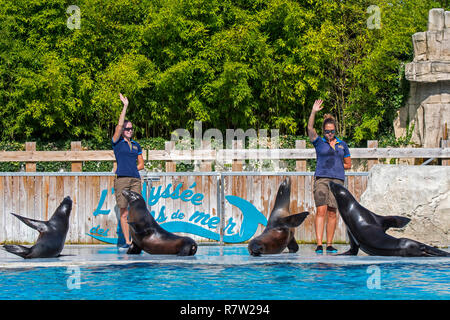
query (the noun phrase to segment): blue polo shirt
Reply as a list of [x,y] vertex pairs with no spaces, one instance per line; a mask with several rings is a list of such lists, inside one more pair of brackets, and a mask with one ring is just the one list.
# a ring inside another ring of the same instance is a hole
[[140,178],[139,172],[137,169],[137,159],[138,155],[142,154],[142,150],[140,145],[135,141],[131,139],[131,148],[127,141],[121,136],[115,143],[112,139],[112,145],[115,156],[117,163],[116,175],[119,176]]
[[313,142],[316,152],[317,163],[316,167],[315,176],[318,177],[332,178],[339,179],[343,181],[345,180],[345,172],[343,162],[344,158],[350,156],[349,148],[345,142],[337,138],[336,139],[337,141],[334,149],[330,145],[325,138],[318,136]]

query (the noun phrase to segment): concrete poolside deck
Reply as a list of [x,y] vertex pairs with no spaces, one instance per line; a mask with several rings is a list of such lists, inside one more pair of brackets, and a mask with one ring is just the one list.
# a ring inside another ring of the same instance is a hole
[[[315,245],[300,245],[299,251],[294,254],[285,253],[258,257],[248,255],[246,244],[224,246],[199,244],[196,256],[184,257],[169,255],[151,255],[144,252],[139,255],[127,255],[126,251],[118,250],[114,245],[66,245],[62,252],[63,256],[57,258],[35,259],[23,259],[2,249],[0,253],[0,268],[10,269],[21,268],[82,266],[120,265],[140,263],[155,264],[181,264],[204,265],[232,265],[284,263],[301,264],[316,263],[338,265],[385,264],[400,263],[431,264],[450,263],[450,257],[414,258],[369,256],[360,251],[359,256],[337,256],[325,253],[319,255],[314,252]],[[345,252],[349,246],[345,245],[334,245],[340,253]],[[444,248],[443,250],[450,252],[450,248]]]

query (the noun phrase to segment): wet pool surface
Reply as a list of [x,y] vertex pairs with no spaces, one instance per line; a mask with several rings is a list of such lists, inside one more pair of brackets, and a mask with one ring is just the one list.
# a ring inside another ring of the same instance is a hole
[[[333,300],[339,299],[388,300],[406,299],[411,300],[450,299],[450,257],[415,258],[370,256],[364,255],[352,256],[316,255],[313,245],[300,245],[300,251],[294,254],[285,253],[258,257],[249,256],[246,245],[220,246],[200,245],[195,256],[181,257],[166,255],[152,255],[145,253],[138,255],[129,255],[113,246],[66,246],[62,253],[66,255],[58,258],[25,260],[4,251],[0,250],[0,299],[53,300],[70,299],[179,300],[316,300],[320,299]],[[335,245],[341,253],[347,249],[349,245]]]

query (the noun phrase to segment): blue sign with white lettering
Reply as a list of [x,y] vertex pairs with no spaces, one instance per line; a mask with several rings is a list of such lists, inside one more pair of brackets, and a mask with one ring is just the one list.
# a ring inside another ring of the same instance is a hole
[[[161,206],[159,212],[151,211],[152,215],[162,228],[170,232],[183,232],[218,241],[220,240],[220,233],[215,231],[220,225],[220,217],[210,215],[210,214],[196,210],[189,218],[180,209],[171,213],[166,212],[166,206]],[[232,216],[224,222],[223,233],[223,241],[227,243],[237,243],[249,240],[255,233],[259,224],[267,226],[267,219],[255,206],[248,201],[239,197],[232,195],[228,195],[224,197],[230,204],[238,208],[242,213],[243,217],[239,230],[235,230],[237,225]],[[196,186],[196,182],[188,188],[180,193],[183,184],[179,183],[172,191],[172,184],[168,184],[163,191],[161,186],[151,188],[149,198],[150,199],[146,199],[147,191],[147,184],[144,182],[142,193],[143,197],[150,206],[156,205],[160,199],[171,199],[175,200],[179,199],[185,202],[190,202],[194,205],[201,205],[205,195],[201,193],[194,193],[192,189]],[[118,238],[107,237],[109,229],[102,229],[99,225],[92,228],[87,235],[101,241],[113,244],[117,244]],[[99,204],[93,214],[95,216],[101,214],[105,215],[109,214],[111,210],[103,210],[101,209],[107,196],[107,189],[101,191]],[[119,222],[118,235],[120,232],[120,224]],[[112,189],[112,194],[114,193],[114,189]]]

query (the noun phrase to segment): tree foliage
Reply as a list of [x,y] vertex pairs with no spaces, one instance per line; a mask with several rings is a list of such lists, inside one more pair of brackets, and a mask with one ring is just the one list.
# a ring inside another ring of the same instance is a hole
[[[412,60],[412,33],[426,30],[429,9],[449,5],[429,0],[356,0],[340,1],[318,0],[123,0],[119,1],[81,0],[77,2],[81,15],[80,29],[68,29],[67,0],[0,0],[0,118],[2,139],[50,139],[61,136],[74,139],[88,138],[102,141],[111,136],[121,110],[118,93],[123,92],[131,100],[127,117],[134,122],[139,137],[170,137],[170,132],[178,128],[192,129],[195,121],[203,121],[203,128],[280,129],[282,134],[306,135],[306,124],[313,101],[321,96],[325,101],[325,111],[333,113],[338,119],[340,134],[359,142],[390,132],[395,112],[404,104],[408,87],[404,80],[403,65]],[[381,29],[369,29],[367,23],[371,14],[366,11],[372,5],[378,6],[381,19]]]

